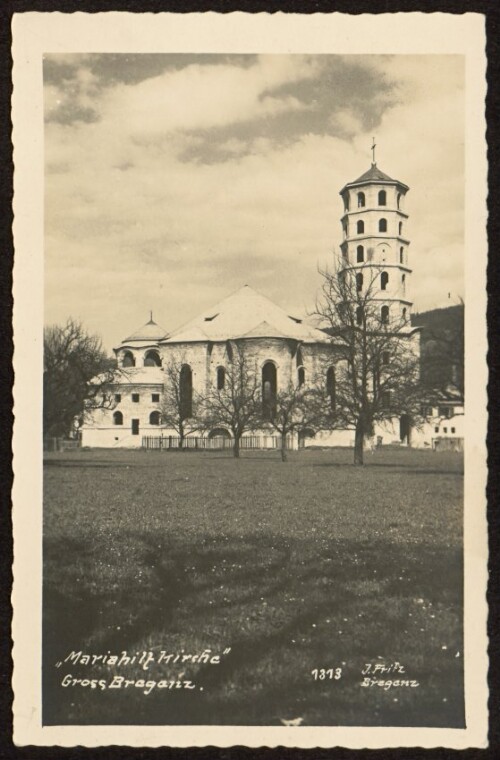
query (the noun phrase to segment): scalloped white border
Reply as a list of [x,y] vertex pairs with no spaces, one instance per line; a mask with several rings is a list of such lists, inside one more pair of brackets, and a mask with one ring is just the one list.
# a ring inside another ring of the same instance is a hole
[[[410,746],[462,748],[487,746],[487,638],[486,634],[487,532],[485,505],[486,467],[486,264],[487,254],[486,221],[487,171],[485,128],[486,63],[484,17],[478,14],[408,13],[351,16],[342,14],[202,14],[58,13],[15,13],[13,21],[13,134],[15,171],[14,222],[15,262],[14,269],[15,403],[13,512],[15,545],[13,606],[14,672],[14,741],[20,745],[96,746],[114,744],[130,746],[264,746],[377,748]],[[154,52],[301,53],[456,53],[466,56],[466,382],[467,406],[465,500],[465,637],[466,729],[331,727],[113,726],[41,727],[41,597],[42,460],[41,441],[43,285],[43,147],[42,54],[46,52]]]

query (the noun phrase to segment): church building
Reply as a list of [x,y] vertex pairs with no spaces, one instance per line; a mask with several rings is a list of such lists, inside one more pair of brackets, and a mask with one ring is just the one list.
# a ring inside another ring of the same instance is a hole
[[[146,324],[127,337],[114,349],[118,367],[116,381],[110,389],[111,403],[105,408],[88,411],[82,427],[82,445],[92,447],[141,447],[145,439],[173,436],[174,432],[163,425],[160,411],[166,368],[174,363],[180,366],[180,381],[189,409],[193,398],[205,395],[212,387],[223,388],[227,369],[235,345],[244,346],[247,355],[251,357],[261,381],[262,394],[273,394],[293,383],[300,385],[322,377],[327,388],[335,382],[335,345],[326,330],[319,329],[292,313],[288,313],[248,285],[244,286],[185,324],[172,330],[165,329],[155,322],[152,315]],[[414,352],[420,353],[420,328],[412,327],[410,287],[411,274],[405,203],[408,186],[382,172],[374,162],[366,173],[344,186],[340,193],[345,208],[341,219],[343,236],[341,245],[342,269],[354,273],[357,290],[361,292],[368,282],[375,283],[372,300],[380,311],[379,318],[382,323],[399,322],[398,333],[406,336]],[[331,431],[310,431],[311,435],[300,443],[306,446],[353,446],[354,430],[335,430]],[[383,443],[410,444],[410,432],[407,419],[396,419],[377,427],[374,434]],[[411,432],[411,444],[431,446],[436,429],[435,410],[430,407],[428,422],[420,430]],[[217,428],[202,435],[230,435],[229,431]],[[252,431],[253,435],[264,434],[262,440],[271,441],[270,431]],[[459,401],[452,415],[464,413]]]

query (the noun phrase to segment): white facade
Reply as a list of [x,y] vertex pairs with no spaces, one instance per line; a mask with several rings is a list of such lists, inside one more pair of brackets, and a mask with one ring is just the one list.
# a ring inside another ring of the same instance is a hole
[[[119,373],[105,408],[87,414],[82,427],[82,445],[94,447],[141,447],[143,436],[175,435],[175,431],[162,427],[159,413],[167,368],[174,363],[187,369],[194,402],[215,387],[228,364],[233,345],[244,345],[246,354],[263,385],[268,369],[275,385],[274,391],[284,390],[293,384],[325,382],[326,372],[335,365],[335,347],[328,335],[285,311],[247,285],[170,334],[152,320],[123,341],[115,350]],[[353,273],[359,293],[372,282],[370,302],[375,304],[378,319],[398,326],[398,335],[402,336],[416,355],[420,355],[420,329],[411,327],[410,275],[407,229],[408,216],[403,208],[408,186],[387,176],[374,163],[366,173],[340,190],[345,212],[341,219],[343,238],[341,245],[343,270]],[[463,437],[463,408],[456,407],[449,418],[442,414],[442,409],[427,409],[424,424],[410,430],[403,417],[377,424],[371,443],[434,447],[434,440],[443,437]],[[316,436],[303,440],[304,446],[354,446],[354,431],[350,430],[318,431]]]

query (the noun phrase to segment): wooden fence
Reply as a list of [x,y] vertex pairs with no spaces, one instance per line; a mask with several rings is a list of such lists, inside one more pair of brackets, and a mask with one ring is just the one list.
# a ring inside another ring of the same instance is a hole
[[[234,443],[234,439],[220,436],[210,438],[189,436],[184,439],[182,448],[192,450],[232,450]],[[277,435],[245,435],[240,440],[240,450],[279,449],[281,446],[281,436]],[[143,436],[142,441],[142,448],[146,450],[178,450],[180,447],[180,436]],[[294,443],[291,436],[287,438],[287,447],[292,448]]]

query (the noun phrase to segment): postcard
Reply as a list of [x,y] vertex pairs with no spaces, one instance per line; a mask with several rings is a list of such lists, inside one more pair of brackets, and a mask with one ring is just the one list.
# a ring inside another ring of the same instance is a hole
[[16,13],[13,22],[15,431],[14,436],[14,740],[18,745],[85,746],[450,747],[487,747],[486,308],[485,18],[478,14],[154,14]]

